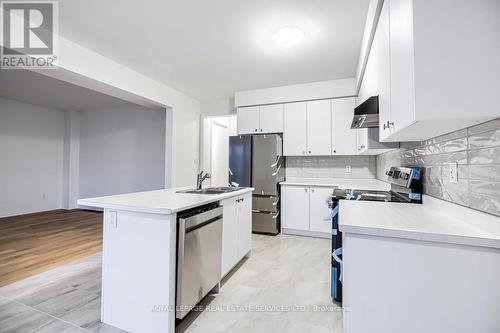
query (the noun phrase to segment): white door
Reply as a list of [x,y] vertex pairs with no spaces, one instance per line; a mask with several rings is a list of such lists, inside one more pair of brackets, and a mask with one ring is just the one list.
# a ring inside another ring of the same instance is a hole
[[212,120],[211,141],[211,175],[210,184],[213,186],[227,186],[229,182],[229,130],[228,125],[216,120]]
[[310,213],[309,217],[310,225],[310,231],[326,233],[331,233],[331,221],[324,221],[324,218],[330,214],[330,210],[327,205],[327,199],[331,194],[333,190],[332,188],[322,187],[310,187],[310,196],[309,205]]
[[244,256],[251,250],[252,246],[252,198],[251,194],[247,194],[239,197],[238,208],[238,258],[236,259],[240,260]]
[[251,107],[244,107],[238,108],[237,113],[237,124],[238,134],[254,134],[258,132],[260,128],[259,121],[259,106],[253,106]]
[[284,105],[284,118],[283,141],[284,156],[298,156],[306,154],[307,142],[307,128],[306,124],[307,120],[306,102],[299,102],[297,103],[288,103]]
[[390,109],[395,111],[390,114],[395,127],[392,131],[396,132],[410,125],[415,119],[415,97],[414,74],[413,13],[413,1],[409,0],[392,0],[389,2],[390,38],[390,46],[391,76],[390,80],[391,88],[391,104]]
[[339,99],[332,99],[332,155],[353,155],[357,154],[356,139],[356,130],[351,129],[351,125],[354,113],[355,102],[355,98],[343,98]]
[[239,226],[238,221],[238,215],[237,198],[234,197],[220,201],[223,207],[223,219],[222,242],[222,263],[221,270],[222,276],[226,275],[236,264],[239,260],[238,255],[239,254],[238,239]]
[[260,106],[260,133],[283,133],[283,112],[284,104],[276,104],[274,105],[268,105]]
[[282,218],[281,220],[282,228],[288,229],[309,231],[309,188],[300,186],[281,186],[282,203],[281,210]]
[[390,42],[389,19],[389,6],[388,2],[384,2],[382,8],[376,32],[373,43],[377,45],[376,51],[378,54],[377,58],[378,74],[379,110],[379,117],[380,121],[379,130],[379,137],[381,142],[391,134],[392,126],[386,126],[392,122],[391,116],[390,101],[391,96],[390,91],[391,70],[390,65]]
[[307,154],[316,156],[321,155],[331,155],[331,100],[320,100],[314,101],[307,102]]

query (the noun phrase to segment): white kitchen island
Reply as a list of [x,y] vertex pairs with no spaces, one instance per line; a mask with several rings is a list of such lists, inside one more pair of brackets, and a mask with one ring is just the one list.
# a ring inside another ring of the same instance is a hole
[[339,225],[343,235],[343,278],[344,333],[383,333],[394,332],[417,333],[424,332],[433,333],[500,332],[500,285],[498,281],[500,274],[500,218],[424,195],[423,205],[415,204],[360,201],[340,201]]
[[206,194],[178,193],[179,189],[169,189],[125,194],[78,200],[78,206],[104,209],[103,224],[102,291],[101,320],[105,323],[133,333],[144,332],[152,333],[161,332],[173,333],[175,329],[175,313],[177,213],[189,209],[218,201],[223,207],[222,266],[221,278],[245,256],[251,253],[251,196],[252,188],[243,188],[236,191],[220,194]]

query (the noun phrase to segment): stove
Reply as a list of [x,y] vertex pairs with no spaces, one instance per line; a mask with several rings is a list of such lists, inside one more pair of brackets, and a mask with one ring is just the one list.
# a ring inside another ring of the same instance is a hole
[[339,230],[339,200],[346,200],[370,201],[385,202],[390,202],[416,204],[422,204],[422,191],[423,189],[421,168],[413,167],[392,167],[386,172],[387,180],[391,185],[390,191],[380,191],[357,189],[335,189],[327,200],[328,204],[331,209],[332,229],[331,288],[331,297],[336,302],[342,303],[342,234]]

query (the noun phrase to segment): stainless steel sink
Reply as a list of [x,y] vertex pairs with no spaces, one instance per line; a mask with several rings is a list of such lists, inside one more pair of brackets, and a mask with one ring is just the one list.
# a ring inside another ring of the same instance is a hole
[[242,189],[241,187],[209,187],[211,188],[206,188],[198,190],[197,189],[193,189],[177,191],[177,193],[183,193],[204,194],[221,194],[236,191]]

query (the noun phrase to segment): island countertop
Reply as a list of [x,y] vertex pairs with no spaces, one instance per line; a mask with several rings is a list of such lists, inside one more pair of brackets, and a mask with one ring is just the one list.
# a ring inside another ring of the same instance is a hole
[[79,207],[89,207],[122,210],[158,214],[164,214],[169,215],[184,210],[240,195],[253,191],[253,188],[242,188],[236,191],[219,194],[205,194],[183,193],[178,192],[189,188],[184,187],[150,191],[138,192],[116,195],[82,199],[77,202]]

